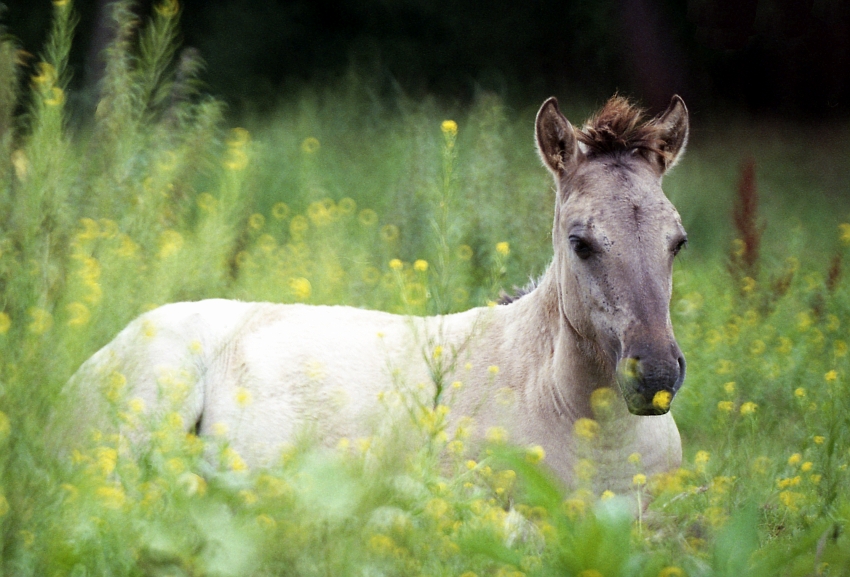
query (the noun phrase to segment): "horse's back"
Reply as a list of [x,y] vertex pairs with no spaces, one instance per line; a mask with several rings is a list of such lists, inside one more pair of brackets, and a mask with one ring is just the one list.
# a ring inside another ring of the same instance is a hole
[[380,396],[394,388],[416,389],[415,385],[428,386],[428,375],[417,334],[424,327],[419,319],[342,306],[288,305],[213,299],[164,305],[140,316],[82,365],[71,381],[90,401],[94,395],[109,402],[142,405],[146,413],[160,416],[173,411],[181,415],[185,426],[209,435],[226,431],[234,447],[252,461],[265,461],[282,445],[295,441],[301,432],[312,430],[325,441],[348,436],[367,436],[381,410]]
[[377,425],[376,420],[382,412],[379,399],[396,385],[407,390],[411,384],[426,383],[427,373],[411,336],[411,326],[404,317],[349,307],[290,305],[264,305],[254,312],[213,358],[205,380],[206,402],[199,428],[201,433],[211,433],[223,425],[233,433],[237,448],[249,455],[267,456],[282,445],[293,442],[302,434],[311,434],[327,443],[343,437],[367,436]]

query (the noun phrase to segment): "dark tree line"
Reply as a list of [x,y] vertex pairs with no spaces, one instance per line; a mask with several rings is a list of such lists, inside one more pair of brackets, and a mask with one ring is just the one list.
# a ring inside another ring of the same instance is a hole
[[[673,91],[683,94],[688,102],[704,108],[733,108],[790,115],[825,116],[848,115],[850,84],[850,3],[843,0],[576,0],[515,2],[510,0],[437,2],[429,0],[183,0],[184,44],[199,49],[208,66],[204,77],[210,90],[234,102],[270,103],[294,83],[331,81],[352,68],[412,95],[431,93],[465,100],[480,90],[497,91],[510,100],[538,100],[549,93],[577,94],[601,100],[615,91],[635,95],[654,108],[663,109]],[[81,17],[74,67],[77,88],[95,85],[99,69],[95,56],[109,34],[101,24],[108,0],[79,0],[74,4]],[[51,2],[8,1],[3,21],[29,52],[37,52],[48,26]],[[140,12],[150,10],[149,2],[140,2]]]

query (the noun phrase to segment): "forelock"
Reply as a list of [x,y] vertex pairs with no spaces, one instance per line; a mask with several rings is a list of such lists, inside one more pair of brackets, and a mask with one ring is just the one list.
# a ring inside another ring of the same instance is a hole
[[662,129],[652,120],[647,120],[645,110],[635,105],[622,96],[614,96],[595,114],[587,122],[582,129],[575,132],[579,141],[586,146],[588,156],[619,152],[637,151],[654,153],[666,159],[672,154],[667,151],[662,135]]

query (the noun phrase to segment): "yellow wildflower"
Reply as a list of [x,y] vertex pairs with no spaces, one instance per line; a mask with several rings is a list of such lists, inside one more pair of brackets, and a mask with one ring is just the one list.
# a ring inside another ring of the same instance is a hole
[[256,231],[262,229],[265,223],[265,218],[262,214],[254,213],[249,217],[248,221],[248,225],[251,229]]
[[575,422],[574,427],[575,434],[579,437],[586,439],[592,439],[596,437],[599,431],[599,424],[595,420],[587,418],[580,418]]
[[246,152],[240,148],[229,148],[226,154],[226,158],[223,162],[224,167],[232,171],[240,171],[246,168],[249,162],[249,158]]
[[237,127],[230,130],[230,137],[227,142],[228,147],[233,148],[241,148],[248,144],[250,140],[250,134],[248,130],[240,127]]
[[447,452],[453,455],[459,455],[463,454],[464,449],[464,445],[462,441],[456,439],[448,443],[446,448]]
[[850,224],[846,223],[842,223],[837,226],[839,226],[840,236],[840,240],[845,244],[850,244]]
[[491,375],[496,376],[499,372],[499,367],[496,365],[492,365],[488,367],[488,371]]
[[163,258],[167,258],[177,253],[182,247],[184,243],[182,235],[178,232],[174,230],[166,230],[160,235],[159,246],[160,248],[158,257]]
[[120,486],[103,486],[96,489],[96,494],[107,508],[116,509],[120,509],[126,503],[126,494]]
[[45,99],[45,103],[49,106],[58,106],[62,105],[65,101],[65,93],[61,88],[57,86],[53,86],[50,90],[50,96]]
[[833,332],[837,331],[840,327],[840,320],[837,316],[833,314],[829,314],[827,317],[828,324],[827,325],[827,329],[829,332]]
[[718,410],[725,412],[730,413],[734,410],[734,402],[730,401],[720,401],[717,405]]
[[384,554],[393,553],[396,549],[395,541],[389,536],[381,534],[376,534],[371,536],[368,542],[368,547],[373,553]]
[[503,443],[508,439],[508,434],[506,430],[502,427],[489,427],[486,432],[486,438],[489,442],[494,443]]
[[38,74],[32,77],[34,84],[41,86],[51,86],[57,81],[57,74],[54,66],[46,62],[37,62],[36,67]]
[[655,393],[652,403],[655,408],[660,410],[665,411],[669,409],[672,398],[672,393],[666,390],[662,390]]
[[238,405],[244,408],[252,402],[252,396],[250,392],[246,388],[242,387],[238,387],[235,394],[235,399]]
[[232,470],[237,472],[246,471],[248,467],[247,465],[238,453],[231,447],[227,447],[222,454],[228,467]]
[[312,286],[309,280],[303,277],[299,277],[290,280],[290,287],[296,299],[300,301],[306,300],[311,296],[312,290]]
[[310,155],[316,153],[320,148],[320,143],[318,139],[314,137],[308,137],[302,141],[301,146],[301,150],[305,153]]
[[456,252],[458,258],[463,261],[467,261],[471,259],[473,255],[473,251],[471,247],[465,244],[459,246]]
[[659,572],[658,577],[685,577],[685,573],[680,567],[676,566],[666,566]]
[[114,471],[117,461],[118,454],[115,448],[109,447],[98,447],[95,452],[97,465],[103,475],[106,476],[110,474]]
[[15,174],[19,181],[24,182],[29,174],[30,164],[23,150],[18,149],[12,152],[11,157],[11,161],[14,168]]
[[396,258],[389,261],[389,268],[392,270],[397,271],[401,270],[404,266],[402,260]]
[[813,467],[813,463],[810,461],[806,461],[800,466],[800,470],[803,472],[810,472]]
[[611,409],[616,398],[616,394],[612,388],[608,387],[601,387],[596,389],[591,393],[590,402],[592,410],[596,414],[604,413]]
[[155,6],[155,11],[160,15],[166,18],[170,18],[175,16],[179,11],[179,4],[177,0],[163,0]]
[[779,495],[779,499],[782,504],[790,510],[795,511],[799,508],[800,503],[803,499],[803,495],[801,493],[789,491],[782,491]]
[[799,387],[795,389],[794,393],[795,397],[802,399],[806,397],[807,393],[806,389],[802,387]]
[[7,333],[11,326],[11,320],[8,314],[5,312],[0,311],[0,335]]
[[399,228],[395,225],[391,224],[387,224],[381,228],[380,233],[381,238],[386,242],[390,242],[394,241],[398,238],[400,233]]
[[500,255],[505,256],[509,255],[510,251],[510,247],[508,242],[503,241],[496,244],[496,252]]
[[91,316],[88,308],[83,303],[77,302],[71,302],[66,307],[70,317],[67,323],[71,327],[86,325],[89,321]]
[[206,493],[207,484],[205,480],[197,474],[187,471],[178,477],[178,483],[189,496],[197,494],[202,497]]
[[309,229],[309,222],[305,216],[301,215],[295,215],[291,220],[289,226],[290,232],[294,237],[299,238]]
[[0,411],[0,441],[5,440],[9,435],[11,431],[11,425],[10,421],[8,417],[4,412]]
[[789,457],[788,461],[788,465],[793,466],[799,464],[802,459],[802,455],[799,453],[795,453]]
[[742,284],[741,289],[745,292],[752,292],[756,287],[756,280],[748,276],[742,279],[741,284]]
[[139,398],[133,398],[128,402],[128,406],[131,412],[138,414],[144,411],[145,407],[145,403],[143,399]]
[[724,384],[723,388],[726,393],[730,395],[734,394],[736,389],[736,383],[735,381],[731,381]]
[[605,490],[600,496],[600,500],[604,501],[612,498],[616,496],[616,495],[613,491],[609,490]]
[[342,215],[346,215],[353,214],[356,209],[356,202],[352,199],[348,197],[343,197],[339,202],[337,206],[339,211]]
[[364,209],[360,211],[358,217],[358,221],[364,226],[370,227],[376,224],[378,220],[377,214],[374,210],[368,209]]
[[258,525],[264,529],[268,530],[272,530],[276,528],[277,524],[273,518],[266,514],[261,514],[256,517],[256,521]]
[[422,259],[419,259],[414,262],[414,270],[421,272],[424,272],[428,270],[429,265],[427,261]]
[[767,470],[771,463],[770,457],[762,456],[758,456],[754,461],[752,465],[753,471],[760,474],[766,474]]
[[538,445],[530,447],[526,450],[526,460],[533,464],[537,464],[545,458],[545,451],[542,446]]
[[818,435],[813,437],[813,440],[815,444],[823,444],[825,440],[825,437],[823,436]]
[[33,333],[39,335],[46,333],[53,326],[53,319],[51,313],[43,308],[34,307],[29,309],[29,313],[32,320],[28,328]]
[[838,374],[836,370],[831,370],[826,373],[825,372],[824,379],[828,382],[832,382],[836,380],[838,376]]
[[198,195],[196,199],[196,203],[200,209],[206,212],[213,212],[215,209],[217,204],[217,200],[214,196],[207,192],[205,192]]
[[288,217],[290,213],[290,209],[287,204],[282,202],[277,202],[272,208],[272,215],[275,219],[279,220],[283,220]]
[[757,404],[753,402],[746,402],[741,405],[740,410],[740,415],[751,415],[755,413],[758,408]]
[[595,477],[597,472],[597,468],[594,462],[590,459],[582,458],[576,464],[574,470],[576,477],[580,480],[585,481],[589,481]]
[[735,366],[733,362],[726,359],[721,359],[717,362],[717,366],[716,370],[717,374],[728,374],[734,371]]
[[707,463],[710,459],[710,453],[707,451],[701,450],[696,453],[694,461],[697,464],[703,464]]
[[444,120],[441,124],[441,131],[445,134],[449,136],[455,136],[458,131],[458,127],[457,123],[453,120]]

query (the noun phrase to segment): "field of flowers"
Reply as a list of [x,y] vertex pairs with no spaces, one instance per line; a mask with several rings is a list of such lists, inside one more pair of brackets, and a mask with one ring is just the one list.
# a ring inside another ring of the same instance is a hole
[[[590,460],[579,463],[580,485],[565,492],[547,475],[542,452],[496,444],[478,456],[464,452],[464,429],[446,433],[447,407],[423,408],[395,438],[345,439],[335,451],[295,445],[272,468],[250,471],[222,436],[203,439],[186,433],[176,412],[152,423],[150,443],[139,456],[119,434],[92,429],[75,442],[50,432],[87,421],[85,408],[62,403],[62,388],[77,367],[139,313],[164,303],[213,297],[362,306],[406,314],[437,314],[485,304],[544,269],[551,255],[552,185],[532,146],[533,110],[510,110],[495,96],[483,95],[468,109],[443,109],[438,103],[376,97],[371,84],[352,75],[333,88],[287,95],[272,117],[242,119],[243,128],[228,128],[222,103],[196,92],[199,61],[176,48],[178,5],[164,0],[143,23],[123,0],[113,3],[118,36],[108,49],[103,93],[91,120],[69,123],[66,62],[74,25],[71,2],[56,2],[54,27],[38,62],[24,68],[13,40],[0,38],[0,575],[315,575],[574,576],[850,575],[850,354],[850,283],[844,270],[850,248],[849,127],[786,129],[738,122],[712,124],[694,115],[691,149],[664,185],[689,230],[692,247],[677,263],[672,311],[676,333],[689,364],[687,383],[672,406],[686,447],[681,470],[648,479],[634,454],[634,496],[650,505],[635,519],[619,496],[589,491],[595,468]],[[139,424],[145,407],[127,394],[120,374],[103,389],[118,422]],[[578,122],[591,108],[563,103],[569,118]]]

